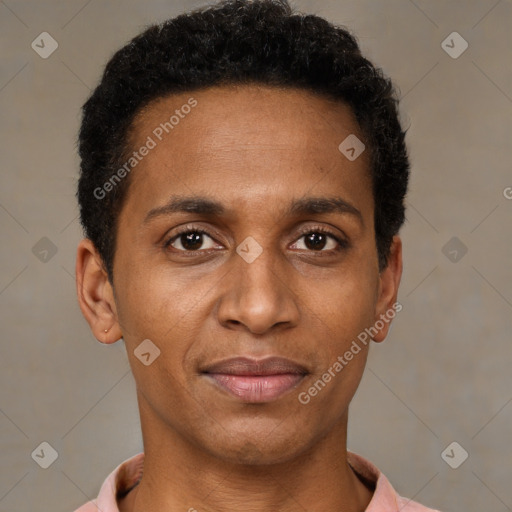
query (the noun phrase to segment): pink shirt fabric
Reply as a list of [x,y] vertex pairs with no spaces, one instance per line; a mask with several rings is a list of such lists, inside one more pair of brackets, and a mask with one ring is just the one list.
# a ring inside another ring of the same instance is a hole
[[[347,452],[347,460],[354,471],[375,485],[374,494],[365,512],[440,512],[398,495],[388,480],[371,462],[352,452]],[[105,480],[96,499],[87,503],[74,512],[119,512],[116,496],[123,496],[136,486],[142,477],[145,453],[141,452],[120,464]]]

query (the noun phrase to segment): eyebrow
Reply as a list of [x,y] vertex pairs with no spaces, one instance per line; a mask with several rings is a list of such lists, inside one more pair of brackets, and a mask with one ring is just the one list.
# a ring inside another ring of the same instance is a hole
[[[146,224],[155,218],[181,212],[199,214],[214,217],[219,217],[226,214],[229,211],[219,202],[203,196],[172,196],[165,205],[151,209],[144,219],[143,224]],[[338,213],[336,214],[349,214],[357,217],[360,223],[364,226],[363,216],[357,208],[345,200],[340,197],[307,197],[295,200],[291,203],[285,214],[289,216],[297,215]]]

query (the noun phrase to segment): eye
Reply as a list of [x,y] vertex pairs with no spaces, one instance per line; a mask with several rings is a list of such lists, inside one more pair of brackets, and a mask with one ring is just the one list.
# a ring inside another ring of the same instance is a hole
[[[164,248],[172,247],[178,251],[183,252],[193,252],[201,249],[206,250],[215,248],[215,245],[212,239],[207,232],[201,229],[191,229],[186,227],[186,228],[165,242]],[[210,243],[204,248],[205,237],[209,238]]]
[[[323,227],[313,227],[303,232],[299,239],[292,247],[294,249],[316,252],[324,252],[329,253],[339,251],[348,247],[348,242],[330,231]],[[187,253],[197,252],[201,250],[207,250],[214,249],[218,246],[211,236],[205,230],[189,226],[185,226],[164,243],[164,249],[171,247],[178,252]]]
[[310,228],[307,232],[303,233],[299,240],[304,240],[301,247],[300,241],[295,244],[300,246],[295,249],[317,252],[334,252],[346,248],[348,245],[347,241],[335,235],[335,234],[324,228],[317,227],[315,228]]

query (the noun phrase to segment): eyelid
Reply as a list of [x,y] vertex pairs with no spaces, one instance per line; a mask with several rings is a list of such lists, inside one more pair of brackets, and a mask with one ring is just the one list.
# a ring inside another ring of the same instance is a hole
[[299,229],[299,233],[301,236],[309,233],[316,232],[320,232],[328,235],[334,238],[340,242],[348,242],[348,240],[344,233],[341,235],[337,234],[334,229],[329,228],[322,225],[309,225]]

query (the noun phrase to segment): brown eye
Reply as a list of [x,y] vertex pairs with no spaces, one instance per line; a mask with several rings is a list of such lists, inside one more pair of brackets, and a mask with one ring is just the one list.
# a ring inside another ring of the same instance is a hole
[[326,252],[335,251],[346,247],[348,243],[329,232],[318,229],[307,231],[302,235],[299,240],[304,240],[302,244],[296,241],[294,248],[301,250],[307,250],[317,252]]
[[320,250],[324,249],[328,241],[328,236],[322,233],[311,233],[304,236],[305,244],[306,247],[311,250]]
[[[209,249],[214,248],[213,240],[211,238],[205,231],[199,230],[188,230],[174,236],[165,243],[165,248],[171,246],[178,251],[197,251],[201,249]],[[206,237],[213,242],[204,248],[205,238]]]

